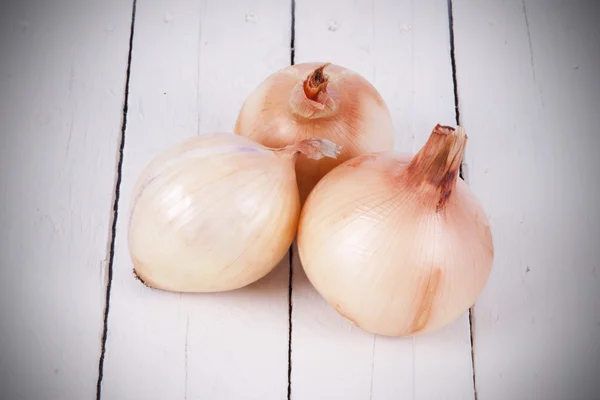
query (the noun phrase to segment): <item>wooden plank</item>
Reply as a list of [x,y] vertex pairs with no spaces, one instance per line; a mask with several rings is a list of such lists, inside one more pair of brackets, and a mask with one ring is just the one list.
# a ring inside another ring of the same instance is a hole
[[[342,1],[319,3],[315,0],[296,0],[296,62],[327,61],[343,65],[360,73],[375,85],[391,109],[396,132],[396,148],[400,151],[417,151],[424,143],[436,122],[454,125],[454,103],[449,38],[447,1],[406,1],[362,0],[354,2],[351,7]],[[368,334],[348,323],[319,296],[306,278],[296,253],[293,265],[292,375],[291,380],[292,399],[328,398],[365,399],[413,398],[418,399],[473,399],[473,391],[469,324],[467,313],[443,331],[413,338],[389,338]]]
[[0,189],[1,196],[0,224],[0,398],[9,400],[24,399],[90,399],[95,397],[103,322],[106,280],[107,251],[111,225],[116,159],[120,139],[123,99],[132,3],[112,0],[106,2],[61,0],[52,2],[13,2],[3,5],[0,17]]
[[596,399],[600,388],[598,377],[600,360],[600,280],[598,273],[600,222],[597,201],[600,183],[597,177],[600,137],[597,133],[597,115],[600,108],[600,46],[599,7],[588,1],[504,2],[455,0],[454,4],[458,82],[461,115],[467,131],[471,133],[470,183],[489,213],[496,246],[496,263],[488,285],[475,307],[474,319],[475,365],[478,397],[483,400],[504,399]]
[[137,6],[127,129],[118,224],[118,229],[109,319],[109,331],[102,392],[105,399],[274,399],[285,398],[287,392],[288,346],[288,263],[285,259],[277,269],[262,280],[244,289],[226,293],[199,295],[181,295],[148,289],[134,278],[127,245],[127,223],[131,192],[139,174],[155,155],[175,143],[195,135],[216,131],[232,131],[238,111],[247,95],[270,73],[290,64],[290,4],[273,0],[252,0],[241,5],[235,1],[139,0]]

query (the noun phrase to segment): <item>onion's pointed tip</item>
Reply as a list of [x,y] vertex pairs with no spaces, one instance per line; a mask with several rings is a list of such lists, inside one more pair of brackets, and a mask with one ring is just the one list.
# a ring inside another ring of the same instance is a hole
[[448,135],[455,136],[461,139],[463,138],[466,139],[467,137],[464,127],[461,125],[457,125],[456,127],[444,125],[438,123],[434,128],[432,132],[442,135]]
[[324,69],[331,63],[327,62],[327,63],[322,64],[307,76],[303,84],[306,97],[311,100],[316,101],[320,93],[326,92],[329,79],[329,77],[324,73]]
[[318,73],[323,73],[324,69],[330,65],[331,65],[331,62],[324,62],[313,72]]
[[452,126],[446,125],[444,125],[437,123],[433,130],[436,134],[445,135],[452,135],[456,134],[457,129]]

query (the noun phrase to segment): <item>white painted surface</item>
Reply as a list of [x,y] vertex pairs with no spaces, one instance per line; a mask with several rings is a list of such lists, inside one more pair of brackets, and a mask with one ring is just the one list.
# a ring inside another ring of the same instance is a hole
[[134,278],[127,245],[128,208],[133,185],[146,164],[157,154],[174,143],[197,134],[220,130],[231,131],[242,103],[251,90],[270,73],[289,64],[290,8],[288,3],[275,0],[254,0],[242,4],[234,1],[156,0],[139,0],[137,6],[126,139],[118,223],[118,230],[102,396],[106,400],[223,399],[285,399],[287,395],[288,343],[288,263],[285,259],[278,268],[261,281],[244,289],[227,293],[199,295],[181,295],[148,289]]
[[561,400],[566,399],[597,399],[600,389],[600,280],[598,271],[600,227],[598,200],[600,182],[598,178],[600,141],[597,118],[600,107],[600,47],[599,6],[589,1],[540,1],[512,2],[454,0],[458,84],[462,119],[470,138],[470,184],[482,200],[489,213],[496,246],[496,263],[489,284],[475,307],[475,364],[478,397],[482,400],[527,399]]
[[95,398],[104,308],[108,241],[111,222],[116,159],[120,132],[131,10],[129,2],[110,0],[106,2],[61,0],[52,2],[17,2],[3,3],[0,14],[0,209],[0,398],[4,400],[74,400]]
[[[467,150],[469,182],[488,210],[496,244],[496,262],[490,281],[475,308],[475,355],[478,399],[591,399],[600,389],[597,377],[600,360],[599,220],[597,203],[600,138],[594,119],[600,108],[600,57],[598,13],[589,2],[454,1],[456,48],[461,116],[470,138]],[[0,15],[0,301],[0,399],[87,399],[95,397],[116,165],[120,132],[131,9],[130,2],[60,2],[4,6]],[[177,141],[212,130],[231,130],[244,97],[268,74],[289,64],[290,2],[254,0],[240,7],[239,2],[138,0],[124,163],[102,399],[287,399],[288,347],[288,263],[284,260],[275,272],[245,290],[211,295],[181,295],[149,290],[134,279],[126,241],[129,197],[137,176],[154,155]],[[328,60],[355,69],[376,85],[392,110],[400,150],[417,151],[435,123],[454,123],[446,1],[361,1],[318,4],[315,0],[296,0],[296,61]],[[354,328],[329,307],[307,282],[296,255],[294,262],[293,322],[291,391],[293,399],[474,399],[467,314],[442,332],[408,339],[377,338]]]
[[[325,3],[314,0],[297,0],[296,19],[296,62],[327,61],[343,65],[362,74],[380,91],[391,110],[395,126],[398,150],[416,152],[425,142],[436,123],[454,125],[454,106],[447,5],[446,1],[357,1],[350,4],[341,0]],[[374,400],[399,399],[470,399],[474,397],[472,380],[470,334],[467,314],[441,332],[412,338],[388,338],[367,334],[346,321],[318,295],[307,279],[296,254],[294,262],[292,361],[291,391],[293,400],[318,399],[370,399]]]

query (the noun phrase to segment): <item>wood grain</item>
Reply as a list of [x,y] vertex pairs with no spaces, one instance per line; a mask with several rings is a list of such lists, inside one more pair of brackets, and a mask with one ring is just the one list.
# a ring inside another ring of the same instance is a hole
[[104,400],[201,399],[281,399],[286,397],[288,360],[288,263],[285,259],[278,268],[261,281],[244,289],[225,293],[198,295],[182,295],[148,289],[134,278],[127,245],[128,209],[133,186],[142,170],[153,157],[173,144],[195,135],[216,131],[232,131],[238,111],[247,95],[269,74],[290,63],[290,4],[273,0],[254,0],[241,4],[235,1],[139,0],[137,5],[128,114],[113,282],[108,323],[109,328],[102,391]]
[[600,222],[597,202],[600,186],[598,177],[600,140],[597,130],[597,115],[600,108],[600,47],[599,6],[593,2],[479,1],[454,0],[458,84],[461,116],[470,138],[470,183],[489,213],[496,250],[496,262],[487,287],[475,307],[474,322],[475,364],[478,397],[482,400],[507,399],[594,399],[600,390],[600,280],[598,273]]
[[0,15],[0,246],[0,398],[10,400],[31,399],[48,400],[61,399],[70,400],[95,398],[103,323],[108,245],[112,220],[113,192],[121,126],[131,13],[131,2],[110,0],[106,2],[60,0],[55,2],[28,1],[4,3]]
[[[454,104],[447,2],[430,0],[417,2],[407,1],[362,0],[353,2],[351,6],[341,0],[323,3],[312,0],[296,0],[296,62],[327,61],[345,66],[360,73],[377,87],[391,110],[396,132],[396,150],[416,152],[425,142],[436,123],[454,125]],[[441,332],[410,338],[386,338],[365,333],[344,319],[318,295],[308,281],[297,256],[293,262],[292,374],[291,379],[292,399],[326,399],[333,398],[374,400],[395,398],[432,399],[470,399],[474,398],[471,363],[470,333],[467,314]]]

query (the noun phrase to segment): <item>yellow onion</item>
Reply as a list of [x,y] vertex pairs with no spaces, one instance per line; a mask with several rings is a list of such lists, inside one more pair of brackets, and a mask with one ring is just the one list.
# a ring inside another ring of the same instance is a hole
[[135,274],[148,286],[159,289],[181,292],[212,292],[230,290],[245,286],[268,274],[286,254],[296,232],[300,209],[294,166],[299,154],[317,160],[323,157],[336,157],[340,148],[328,140],[314,139],[301,141],[283,148],[271,149],[246,138],[229,133],[216,133],[198,136],[178,144],[157,156],[143,171],[134,188],[129,227],[129,248]]
[[291,66],[278,71],[268,77],[248,96],[239,113],[234,132],[270,147],[281,147],[306,139],[315,137],[327,139],[343,147],[340,156],[336,159],[330,159],[317,162],[306,158],[298,160],[296,167],[298,184],[302,203],[317,182],[334,167],[347,160],[365,153],[392,150],[394,137],[393,126],[389,110],[379,93],[367,80],[357,73],[335,64],[304,63]]
[[427,142],[415,156],[394,154],[387,152],[360,156],[337,167],[318,183],[308,198],[301,213],[298,236],[299,255],[306,274],[318,292],[341,314],[365,331],[388,336],[402,336],[433,331],[450,323],[470,308],[482,290],[490,274],[494,255],[493,243],[488,219],[478,200],[465,183],[457,178],[467,139],[463,129],[437,125]]

